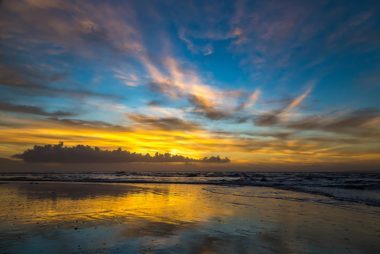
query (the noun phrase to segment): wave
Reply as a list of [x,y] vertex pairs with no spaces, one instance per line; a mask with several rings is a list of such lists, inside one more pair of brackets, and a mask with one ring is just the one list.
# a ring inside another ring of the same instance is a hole
[[322,195],[338,200],[361,203],[373,206],[380,206],[380,174],[374,173],[268,173],[246,172],[129,172],[120,171],[112,173],[4,173],[0,174],[0,180],[7,181],[59,181],[82,182],[104,182],[127,183],[166,183],[189,184],[209,184],[239,186],[263,186]]

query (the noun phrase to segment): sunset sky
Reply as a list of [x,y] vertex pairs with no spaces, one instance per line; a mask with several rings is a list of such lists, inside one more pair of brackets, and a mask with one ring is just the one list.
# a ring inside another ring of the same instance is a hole
[[367,165],[380,162],[380,1],[168,1],[111,1],[5,0],[0,3],[0,157],[8,158],[38,144],[56,144],[61,141],[68,145],[84,144],[109,149],[121,148],[140,153],[168,152],[196,158],[213,155],[228,156],[233,162],[246,163],[290,164],[305,163],[360,163]]

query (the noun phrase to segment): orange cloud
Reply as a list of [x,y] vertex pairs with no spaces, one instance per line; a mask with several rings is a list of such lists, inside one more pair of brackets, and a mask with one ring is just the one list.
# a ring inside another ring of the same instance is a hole
[[236,106],[240,93],[239,91],[222,90],[213,87],[205,83],[199,75],[193,70],[184,70],[175,58],[168,56],[164,57],[163,64],[160,70],[145,54],[138,57],[145,67],[152,79],[153,85],[158,88],[159,91],[174,99],[185,98],[190,102],[193,103],[196,108],[201,111],[207,116],[209,112],[223,112],[226,114],[233,111]]
[[[332,137],[327,140],[297,136],[272,137],[260,135],[252,136],[214,132],[196,128],[185,127],[190,123],[170,119],[169,122],[151,117],[136,119],[143,124],[160,128],[141,128],[141,126],[121,126],[109,124],[103,122],[72,120],[19,118],[3,114],[0,132],[1,143],[0,148],[1,156],[10,156],[31,147],[36,144],[50,144],[63,141],[68,145],[74,145],[81,144],[110,149],[121,147],[127,150],[142,153],[168,152],[196,158],[200,158],[214,154],[219,154],[224,157],[228,157],[234,162],[244,162],[268,164],[279,163],[298,163],[337,162],[346,162],[352,160],[379,159],[375,143],[372,150],[365,139],[363,145],[351,146],[352,141],[358,143],[361,139],[354,141],[337,139]],[[170,125],[178,124],[183,128],[166,128]]]

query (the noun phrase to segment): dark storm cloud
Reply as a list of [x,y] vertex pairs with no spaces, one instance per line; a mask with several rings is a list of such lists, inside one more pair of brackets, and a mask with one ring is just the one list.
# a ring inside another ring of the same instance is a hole
[[24,105],[20,105],[8,103],[4,103],[0,102],[0,111],[12,112],[17,113],[22,113],[35,115],[46,116],[57,117],[61,117],[74,116],[75,114],[71,112],[58,111],[48,112],[43,109],[39,107],[33,106]]

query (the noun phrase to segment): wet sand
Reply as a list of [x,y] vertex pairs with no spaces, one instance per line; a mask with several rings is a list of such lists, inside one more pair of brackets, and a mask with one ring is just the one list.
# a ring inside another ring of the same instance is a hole
[[380,253],[380,207],[376,207],[339,201],[322,196],[263,187],[240,187],[205,185],[175,184],[152,184],[44,183],[10,182],[0,184],[0,253]]

